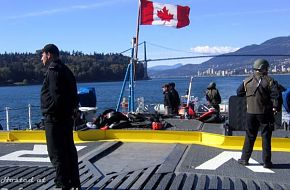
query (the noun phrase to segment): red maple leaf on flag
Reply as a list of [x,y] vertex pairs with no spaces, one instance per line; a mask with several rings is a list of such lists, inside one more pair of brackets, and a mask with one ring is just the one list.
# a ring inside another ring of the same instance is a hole
[[169,23],[172,18],[173,20],[173,14],[170,14],[168,8],[167,10],[165,5],[162,10],[158,10],[157,12],[157,16],[163,21],[168,21]]

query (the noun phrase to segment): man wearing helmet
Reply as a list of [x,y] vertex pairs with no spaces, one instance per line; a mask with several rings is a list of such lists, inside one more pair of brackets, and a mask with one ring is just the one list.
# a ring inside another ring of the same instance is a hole
[[219,114],[220,109],[219,105],[221,102],[221,97],[217,88],[216,89],[216,84],[215,82],[211,82],[208,86],[207,89],[205,93],[206,99],[208,102],[209,106],[214,107],[212,108],[216,108],[215,109]]
[[238,162],[243,165],[247,165],[252,153],[254,144],[256,139],[259,128],[259,126],[261,130],[262,142],[262,155],[265,168],[272,168],[271,155],[271,143],[272,129],[271,124],[273,116],[277,111],[278,101],[279,92],[273,78],[268,76],[268,72],[269,64],[267,60],[263,59],[257,59],[253,65],[253,74],[249,77],[244,80],[237,90],[237,96],[246,96],[247,108],[247,118],[246,134],[241,157]]

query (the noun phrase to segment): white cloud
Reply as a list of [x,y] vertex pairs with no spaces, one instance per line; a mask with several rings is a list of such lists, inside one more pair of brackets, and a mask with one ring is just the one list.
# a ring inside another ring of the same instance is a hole
[[193,53],[206,54],[222,54],[236,51],[240,48],[231,47],[227,46],[218,46],[220,47],[216,46],[211,47],[209,46],[199,46],[191,48],[191,50]]

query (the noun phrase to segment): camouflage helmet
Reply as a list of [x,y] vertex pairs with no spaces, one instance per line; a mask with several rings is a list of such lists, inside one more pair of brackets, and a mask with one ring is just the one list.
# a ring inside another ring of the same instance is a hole
[[212,89],[216,87],[216,83],[214,82],[210,82],[207,88],[210,89]]
[[265,70],[269,68],[269,64],[267,60],[263,59],[258,59],[254,62],[253,67],[253,69],[256,70]]
[[175,88],[175,84],[176,83],[172,82],[168,84],[170,85],[169,86],[173,88]]

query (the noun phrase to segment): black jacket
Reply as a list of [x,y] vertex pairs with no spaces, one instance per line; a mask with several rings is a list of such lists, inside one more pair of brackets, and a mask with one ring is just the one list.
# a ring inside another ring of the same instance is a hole
[[66,66],[59,60],[55,61],[56,62],[51,62],[45,75],[41,92],[41,110],[43,115],[53,115],[61,118],[65,117],[69,117],[73,115],[74,111],[78,106],[79,101],[77,93],[76,81],[74,76],[70,69]]
[[165,91],[164,94],[164,106],[167,106],[171,108],[175,105],[173,105],[174,103],[172,102],[174,102],[172,94],[168,91]]
[[175,90],[177,89],[173,88],[170,90],[171,95],[172,93],[172,98],[173,102],[172,103],[173,105],[171,106],[178,108],[180,104],[180,100],[179,93]]

